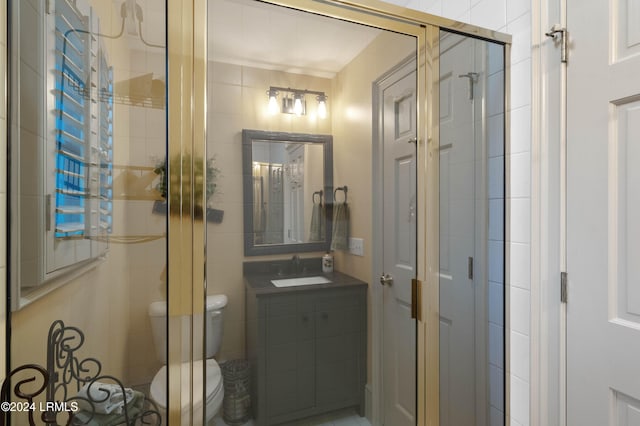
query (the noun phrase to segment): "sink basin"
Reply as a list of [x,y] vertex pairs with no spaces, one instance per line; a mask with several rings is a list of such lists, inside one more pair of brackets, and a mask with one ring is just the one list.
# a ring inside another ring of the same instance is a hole
[[298,286],[311,285],[331,283],[331,281],[324,276],[313,276],[309,277],[302,277],[285,279],[271,280],[272,284],[277,287],[285,287]]

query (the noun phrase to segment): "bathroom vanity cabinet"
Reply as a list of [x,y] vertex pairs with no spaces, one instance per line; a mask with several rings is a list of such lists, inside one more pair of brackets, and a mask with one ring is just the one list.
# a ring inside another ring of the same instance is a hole
[[333,283],[317,285],[277,288],[270,283],[270,279],[263,276],[245,276],[246,292],[247,352],[251,367],[251,400],[256,426],[273,425],[351,406],[356,407],[360,415],[364,415],[364,392],[366,380],[366,306],[367,284],[347,275],[336,272],[325,276]]

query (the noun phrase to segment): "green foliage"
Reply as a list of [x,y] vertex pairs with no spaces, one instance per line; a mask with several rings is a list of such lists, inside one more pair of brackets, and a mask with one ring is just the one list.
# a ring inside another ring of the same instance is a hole
[[[179,193],[172,195],[171,200],[167,200],[168,189],[169,185],[166,159],[156,165],[154,172],[160,176],[159,181],[155,188],[165,200],[170,201],[171,211],[177,211]],[[216,192],[217,188],[217,179],[220,175],[220,170],[216,165],[215,156],[206,160],[206,201],[207,203]],[[169,166],[171,170],[187,170],[192,166],[194,170],[193,176],[203,176],[203,161],[197,158],[193,163],[190,156],[186,156],[182,157],[182,162],[180,156],[176,156],[171,159]],[[183,207],[183,212],[187,210],[191,204],[190,198],[191,194],[189,190],[190,185],[182,185],[188,190],[183,195],[182,199]],[[197,182],[192,186],[196,200],[201,199],[202,193],[202,182]],[[179,187],[179,180],[182,173],[174,174],[171,186]]]

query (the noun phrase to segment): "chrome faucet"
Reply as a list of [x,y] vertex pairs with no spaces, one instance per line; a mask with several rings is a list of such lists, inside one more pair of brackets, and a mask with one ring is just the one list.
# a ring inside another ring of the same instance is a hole
[[297,254],[291,257],[291,272],[297,274],[301,272],[301,260],[300,258]]

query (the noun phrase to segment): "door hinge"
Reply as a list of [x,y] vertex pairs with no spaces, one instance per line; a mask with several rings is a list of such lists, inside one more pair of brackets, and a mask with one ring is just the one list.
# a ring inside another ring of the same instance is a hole
[[51,14],[53,12],[52,7],[52,0],[46,0],[45,9],[47,14]]
[[474,258],[472,257],[468,257],[468,279],[473,280],[474,274]]
[[560,291],[561,303],[567,303],[567,272],[561,272],[560,277]]
[[419,321],[422,321],[422,299],[421,294],[422,282],[414,277],[411,282],[411,318],[416,319]]
[[555,42],[560,44],[561,52],[561,62],[566,63],[568,62],[568,37],[566,28],[562,27],[558,24],[555,24],[549,31],[545,33],[546,36],[552,38]]

